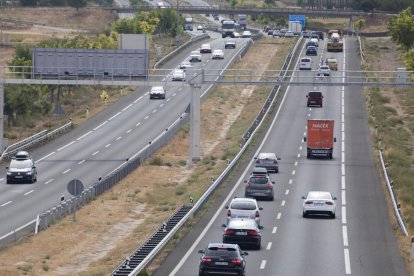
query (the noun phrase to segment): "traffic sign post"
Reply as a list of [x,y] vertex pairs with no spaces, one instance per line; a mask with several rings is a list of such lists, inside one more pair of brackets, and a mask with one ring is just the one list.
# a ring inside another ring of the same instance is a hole
[[76,199],[78,195],[79,195],[83,192],[84,188],[84,187],[83,183],[79,180],[78,179],[74,179],[70,181],[67,186],[67,189],[70,194],[74,196],[74,215],[73,220],[75,223],[76,219],[76,215],[77,203]]

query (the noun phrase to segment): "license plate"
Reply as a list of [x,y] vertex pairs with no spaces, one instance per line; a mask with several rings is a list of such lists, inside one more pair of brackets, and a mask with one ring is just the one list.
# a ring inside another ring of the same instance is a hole
[[244,236],[247,235],[247,232],[236,232],[236,235]]
[[314,203],[315,206],[323,206],[325,204],[323,203]]
[[18,175],[20,176],[15,176],[15,178],[23,178],[23,176],[22,176]]
[[215,262],[216,266],[217,265],[227,266],[228,264],[228,262]]

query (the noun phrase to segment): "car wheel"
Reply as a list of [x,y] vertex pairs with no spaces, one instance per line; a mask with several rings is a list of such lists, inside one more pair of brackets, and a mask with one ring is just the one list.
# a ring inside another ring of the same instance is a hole
[[310,159],[311,157],[310,153],[307,153],[307,158]]
[[269,196],[269,200],[272,201],[274,200],[274,196],[273,194],[270,198]]
[[306,212],[303,212],[303,218],[306,218],[307,216]]
[[260,242],[256,245],[256,249],[259,250],[261,249],[261,241],[258,241]]
[[11,181],[10,180],[6,180],[6,184],[11,184]]
[[277,167],[275,170],[275,173],[279,173],[279,169]]
[[336,215],[337,214],[333,213],[329,216],[333,219],[335,219]]
[[331,159],[333,159],[333,156],[331,152],[329,155],[328,153],[328,158]]

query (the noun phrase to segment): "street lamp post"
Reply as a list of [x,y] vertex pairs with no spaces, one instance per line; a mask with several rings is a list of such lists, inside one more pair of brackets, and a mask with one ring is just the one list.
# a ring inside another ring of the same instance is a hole
[[176,46],[179,47],[180,38],[179,35],[179,3],[178,1],[180,0],[177,0],[176,11],[177,15],[176,16]]

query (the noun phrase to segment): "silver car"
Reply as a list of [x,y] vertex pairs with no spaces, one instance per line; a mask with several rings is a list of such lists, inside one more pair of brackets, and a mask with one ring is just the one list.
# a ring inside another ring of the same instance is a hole
[[269,175],[263,175],[254,174],[250,175],[249,180],[245,180],[245,197],[263,197],[268,199],[272,201],[274,200],[274,191],[273,184],[275,184],[275,182],[270,179]]
[[258,206],[256,199],[252,198],[240,198],[234,197],[236,198],[233,198],[229,205],[225,207],[227,210],[227,224],[229,223],[230,219],[237,218],[250,218],[255,220],[258,226],[259,224],[260,226],[260,211],[264,209],[263,208]]
[[274,153],[259,153],[259,154],[256,158],[255,156],[256,161],[255,163],[255,167],[260,167],[265,168],[269,171],[273,171],[276,173],[280,172],[279,171],[279,162],[277,161],[281,160],[281,158],[276,156],[276,154]]
[[326,191],[309,191],[307,195],[302,197],[303,201],[303,217],[305,218],[312,214],[321,215],[328,215],[332,218],[335,218],[336,208],[335,200],[338,198],[333,197],[331,193]]

